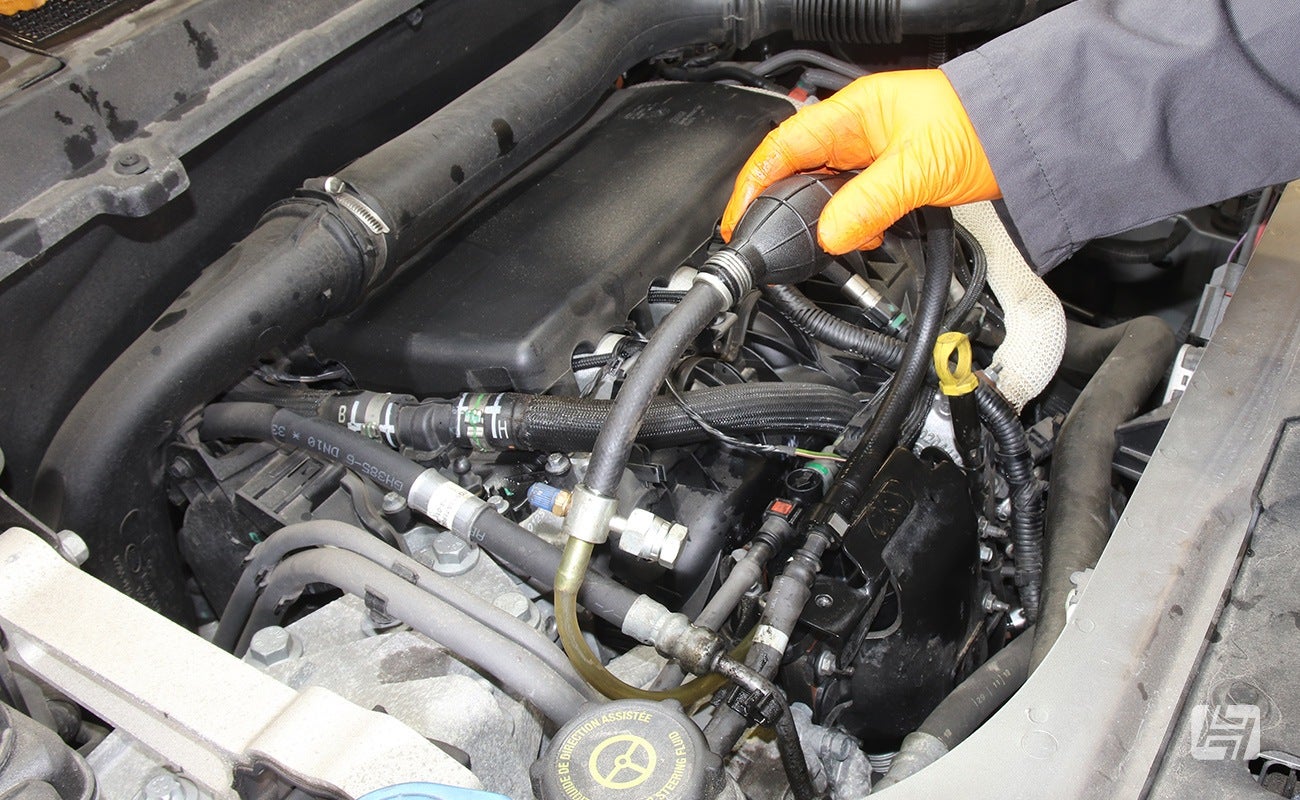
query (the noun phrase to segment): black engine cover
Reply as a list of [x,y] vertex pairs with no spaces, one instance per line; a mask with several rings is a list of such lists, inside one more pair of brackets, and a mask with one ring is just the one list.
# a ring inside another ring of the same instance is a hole
[[309,338],[319,355],[343,362],[360,385],[424,396],[471,390],[539,392],[552,388],[567,375],[575,348],[591,349],[604,333],[621,325],[655,278],[666,277],[708,240],[739,168],[762,137],[794,107],[776,96],[712,84],[654,84],[617,91],[591,119],[436,246],[426,259],[352,316],[318,330]]

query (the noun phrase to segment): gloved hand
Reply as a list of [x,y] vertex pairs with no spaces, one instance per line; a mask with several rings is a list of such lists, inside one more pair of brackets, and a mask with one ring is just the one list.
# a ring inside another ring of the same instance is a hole
[[881,245],[884,230],[911,210],[926,205],[951,206],[1001,197],[988,159],[957,94],[940,69],[880,73],[860,78],[825,101],[805,107],[766,136],[742,170],[722,220],[722,234],[727,241],[748,204],[770,184],[795,173],[827,167],[837,170],[866,168],[844,185],[826,205],[819,219],[818,234],[822,247],[833,255]]
[[44,5],[47,0],[0,0],[0,15],[10,16],[19,12],[35,9]]

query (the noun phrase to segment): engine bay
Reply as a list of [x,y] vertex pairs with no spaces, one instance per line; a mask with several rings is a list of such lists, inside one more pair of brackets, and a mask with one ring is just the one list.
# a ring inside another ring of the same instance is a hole
[[[82,376],[40,446],[19,444],[8,466],[2,536],[0,728],[51,799],[170,800],[237,797],[504,797],[542,800],[859,798],[909,780],[974,734],[1033,674],[1063,630],[1230,300],[1281,192],[1268,189],[1093,243],[1046,280],[1031,269],[994,204],[919,210],[892,227],[879,248],[831,258],[816,245],[815,218],[845,174],[800,174],[758,198],[728,242],[717,226],[736,174],[760,139],[799,108],[884,65],[811,25],[801,3],[791,26],[738,12],[701,24],[691,2],[657,10],[670,34],[646,34],[646,11],[583,0],[553,32],[502,68],[426,118],[397,116],[390,142],[340,161],[328,176],[296,175],[261,216],[213,223],[221,257],[142,302],[141,326]],[[934,58],[997,25],[929,42],[915,31],[890,58]],[[55,271],[77,254],[75,241],[36,269]],[[55,395],[34,368],[30,392]]]

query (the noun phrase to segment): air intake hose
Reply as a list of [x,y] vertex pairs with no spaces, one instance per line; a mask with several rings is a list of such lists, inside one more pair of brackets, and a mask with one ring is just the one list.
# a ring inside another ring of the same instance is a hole
[[806,41],[830,41],[867,44],[900,42],[905,34],[947,34],[980,31],[1003,31],[1024,23],[1045,12],[1065,4],[1067,0],[884,0],[792,0],[795,39]]

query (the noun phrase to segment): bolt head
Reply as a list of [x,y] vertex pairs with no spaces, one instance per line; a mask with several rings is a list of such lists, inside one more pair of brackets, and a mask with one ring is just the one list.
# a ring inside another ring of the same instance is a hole
[[406,500],[403,496],[396,492],[389,492],[384,495],[382,502],[382,512],[386,515],[393,515],[401,512],[407,505]]
[[555,476],[560,476],[568,473],[571,467],[571,462],[568,456],[563,453],[557,452],[548,455],[545,470],[549,474]]
[[58,550],[63,557],[71,563],[77,566],[81,566],[85,564],[90,555],[88,547],[83,539],[74,532],[67,530],[62,530],[55,533],[59,545]]
[[815,672],[822,677],[830,677],[835,675],[837,670],[838,660],[836,654],[830,651],[823,651],[818,657],[815,663]]
[[830,608],[834,603],[834,598],[828,594],[819,594],[813,599],[816,606],[820,608]]
[[257,631],[250,640],[248,655],[250,660],[263,666],[269,666],[286,660],[296,655],[299,651],[299,646],[291,633],[283,627],[277,626],[268,626]]
[[517,592],[507,592],[497,596],[494,600],[494,605],[519,619],[526,621],[531,617],[531,604],[523,595]]
[[136,800],[198,800],[200,794],[196,786],[190,780],[168,773],[163,773],[152,775],[136,796]]
[[459,575],[471,569],[477,561],[478,549],[448,531],[437,534],[427,551],[432,555],[434,571],[444,575]]

